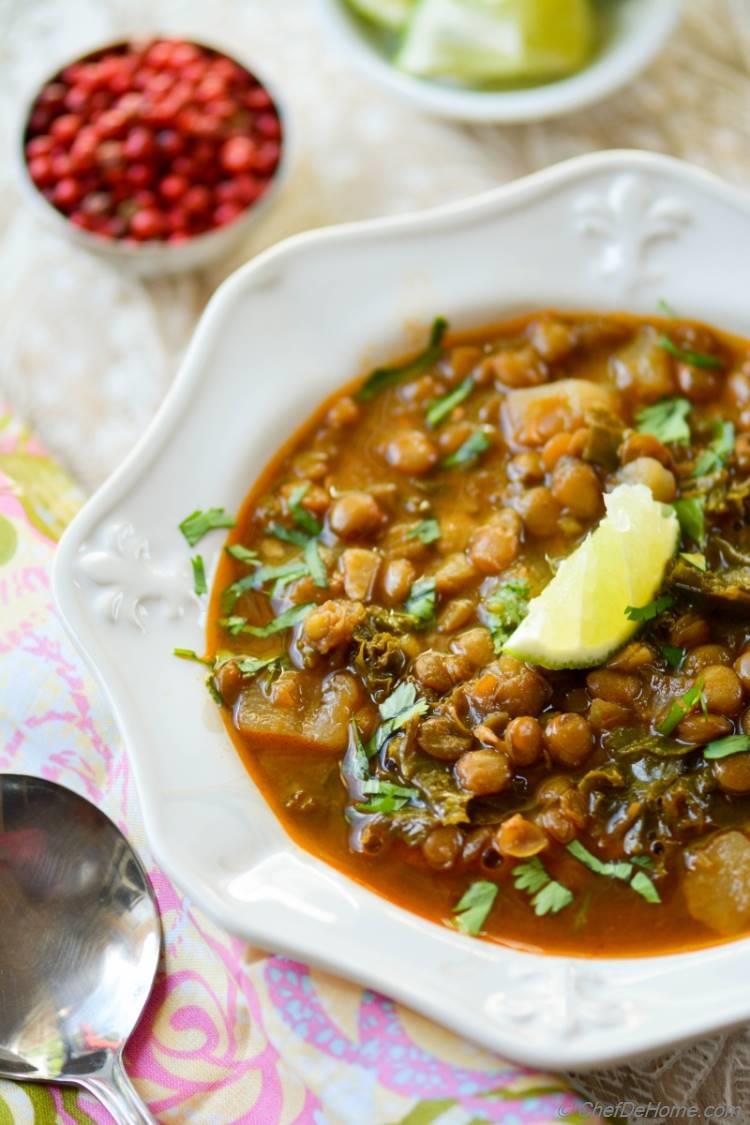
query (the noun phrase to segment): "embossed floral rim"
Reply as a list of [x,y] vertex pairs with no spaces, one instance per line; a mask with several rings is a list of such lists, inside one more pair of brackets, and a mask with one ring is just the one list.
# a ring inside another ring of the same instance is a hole
[[[298,236],[260,256],[222,285],[204,316],[176,382],[152,426],[128,459],[76,518],[61,542],[54,573],[54,593],[63,617],[109,694],[128,746],[151,844],[165,871],[223,925],[253,942],[363,982],[512,1058],[548,1069],[599,1066],[675,1044],[750,1019],[750,986],[743,971],[750,945],[747,939],[687,954],[631,959],[592,960],[547,956],[495,946],[439,928],[386,902],[296,847],[284,833],[242,767],[200,682],[199,671],[171,658],[173,646],[202,647],[202,608],[190,592],[188,560],[176,524],[194,508],[238,505],[251,478],[323,395],[358,368],[405,348],[411,326],[420,327],[441,311],[459,328],[531,307],[622,308],[648,313],[663,296],[681,311],[745,333],[750,327],[738,247],[750,240],[750,205],[744,195],[686,164],[645,153],[615,151],[571,161],[474,200],[422,215],[349,226]],[[201,542],[210,574],[221,550],[222,531]]]

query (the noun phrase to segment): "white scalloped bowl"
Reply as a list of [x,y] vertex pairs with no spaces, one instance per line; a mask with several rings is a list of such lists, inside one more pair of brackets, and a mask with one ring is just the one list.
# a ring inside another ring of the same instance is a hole
[[[128,459],[74,520],[60,544],[54,572],[54,595],[65,621],[110,696],[129,751],[151,846],[165,871],[220,924],[261,947],[286,953],[384,992],[506,1056],[544,1068],[578,1069],[607,1064],[675,1044],[750,1019],[750,985],[746,971],[750,939],[689,953],[628,959],[589,959],[526,953],[462,936],[410,914],[345,877],[292,843],[245,771],[202,683],[201,669],[172,658],[173,646],[202,647],[205,615],[191,591],[188,552],[176,525],[192,509],[220,505],[235,509],[276,448],[328,392],[370,363],[402,352],[411,341],[408,326],[425,326],[439,312],[461,329],[543,306],[650,313],[664,295],[683,313],[750,334],[746,263],[740,249],[750,240],[749,198],[686,164],[644,153],[615,151],[575,160],[465,203],[422,215],[325,230],[293,238],[241,269],[218,290],[202,320],[178,377],[155,421]],[[224,537],[217,531],[200,545],[213,572]]]

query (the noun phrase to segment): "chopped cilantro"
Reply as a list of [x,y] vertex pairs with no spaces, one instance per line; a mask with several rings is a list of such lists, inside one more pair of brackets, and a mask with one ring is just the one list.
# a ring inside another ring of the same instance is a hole
[[416,687],[412,682],[404,681],[379,706],[379,713],[382,720],[367,748],[368,757],[371,757],[381,749],[393,733],[409,724],[413,719],[422,715],[428,710],[427,700],[418,697]]
[[433,429],[440,425],[452,412],[462,402],[470,395],[475,387],[475,381],[469,376],[463,380],[451,391],[431,401],[428,406],[426,414],[426,420],[428,428]]
[[[258,637],[267,637],[291,627],[301,622],[313,607],[313,602],[302,605],[292,606],[263,626],[257,626],[244,624],[235,631]],[[231,618],[221,620],[232,620]]]
[[247,548],[240,544],[233,544],[225,548],[226,553],[238,561],[242,562],[250,566],[255,566],[259,565],[258,553],[253,550]]
[[404,606],[405,612],[416,619],[417,623],[423,627],[428,625],[434,620],[436,605],[436,592],[435,579],[430,577],[424,577],[414,582]]
[[516,889],[526,891],[531,897],[531,903],[537,916],[560,912],[573,901],[573,893],[566,887],[552,879],[537,856],[531,859],[516,865],[513,871],[513,879]]
[[662,645],[660,649],[662,655],[669,666],[675,670],[679,669],[687,653],[687,649],[680,647],[668,645]]
[[462,932],[474,936],[478,935],[482,930],[485,922],[494,904],[498,891],[497,884],[484,880],[472,882],[452,911],[455,917],[454,925]]
[[265,529],[269,535],[282,541],[290,543],[300,547],[305,547],[309,541],[310,537],[300,530],[296,528],[287,528],[280,524],[273,522]]
[[258,566],[254,572],[239,579],[233,583],[223,591],[221,602],[223,612],[228,613],[232,609],[239,597],[250,589],[261,590],[266,583],[273,581],[272,595],[278,597],[288,585],[297,580],[308,575],[309,571],[307,565],[303,559],[296,559],[289,562],[274,566]]
[[707,568],[707,561],[705,555],[698,553],[680,552],[680,557],[690,565],[702,572],[706,572]]
[[747,752],[750,748],[750,736],[744,735],[731,735],[711,742],[706,745],[704,749],[704,757],[709,760],[718,760],[738,753]]
[[703,677],[699,677],[695,684],[680,697],[673,701],[666,716],[657,726],[658,733],[666,736],[670,735],[680,722],[698,706],[705,708],[705,698],[703,690],[704,684]]
[[261,658],[250,656],[246,656],[238,657],[235,662],[243,677],[247,678],[251,678],[257,675],[261,671],[279,663],[284,658],[280,655],[275,655],[271,657]]
[[328,584],[328,579],[326,567],[320,555],[318,545],[314,539],[310,539],[306,545],[304,553],[305,562],[310,575],[315,585],[320,588],[325,588]]
[[675,601],[674,597],[668,594],[660,596],[643,606],[639,607],[627,606],[625,610],[625,614],[630,620],[640,622],[649,622],[674,605]]
[[696,462],[691,476],[695,478],[705,476],[721,469],[734,450],[735,434],[735,429],[732,422],[716,417],[712,422],[713,437],[708,447],[701,452]]
[[705,496],[694,496],[673,501],[673,507],[677,516],[683,536],[684,536],[701,546],[705,543]]
[[628,881],[632,872],[632,866],[629,862],[604,861],[588,851],[579,841],[575,840],[567,845],[567,851],[596,874]]
[[370,772],[368,756],[364,747],[359,729],[356,721],[352,720],[349,725],[349,750],[351,754],[351,771],[353,776],[359,780],[363,780],[367,778]]
[[486,433],[481,430],[475,430],[456,451],[445,457],[440,464],[442,468],[450,469],[465,466],[473,462],[490,447],[491,443]]
[[211,530],[222,528],[230,528],[235,526],[235,519],[222,508],[212,508],[205,511],[197,510],[187,517],[179,524],[179,528],[188,544],[192,547]]
[[247,623],[247,618],[240,615],[230,615],[225,617],[220,618],[218,623],[223,628],[227,629],[232,636],[241,633]]
[[633,890],[650,903],[657,904],[661,903],[661,899],[657,890],[649,876],[642,870],[635,873],[629,885]]
[[635,417],[637,430],[651,434],[664,443],[686,442],[690,440],[690,431],[687,421],[687,417],[691,409],[691,404],[687,398],[677,396],[663,399],[638,411]]
[[191,563],[193,575],[194,591],[198,596],[208,592],[208,588],[206,579],[204,561],[201,555],[199,554],[191,559]]
[[382,390],[405,379],[419,375],[435,364],[442,356],[442,341],[449,324],[443,317],[439,317],[433,322],[427,347],[415,357],[403,364],[377,368],[369,375],[357,392],[355,397],[360,401],[367,402]]
[[290,494],[287,500],[288,509],[296,525],[309,535],[313,537],[319,535],[322,529],[317,519],[300,503],[310,488],[310,482],[306,481],[295,487]]
[[186,648],[173,648],[173,655],[181,659],[200,663],[213,668],[214,661],[211,659],[200,657],[194,650]]
[[717,369],[723,366],[722,361],[716,356],[698,352],[676,345],[668,336],[661,336],[658,341],[660,347],[681,361],[695,367],[706,369]]
[[410,540],[416,539],[424,544],[428,544],[439,540],[441,533],[440,526],[438,520],[433,518],[429,518],[422,521],[410,529],[406,534],[406,538]]
[[527,614],[530,595],[530,589],[527,581],[519,579],[505,581],[491,593],[484,603],[486,622],[491,634],[496,653],[500,653],[504,645]]

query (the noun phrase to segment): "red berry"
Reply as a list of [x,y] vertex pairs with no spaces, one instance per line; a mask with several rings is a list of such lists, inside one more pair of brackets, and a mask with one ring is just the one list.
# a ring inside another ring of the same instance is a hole
[[158,151],[166,157],[171,158],[179,155],[183,148],[183,141],[181,136],[173,129],[162,129],[156,135],[156,144]]
[[183,201],[183,206],[186,211],[191,214],[200,214],[208,209],[212,200],[211,192],[204,185],[193,185],[185,194]]
[[141,241],[153,240],[161,237],[164,232],[164,221],[161,213],[154,208],[143,208],[136,211],[130,219],[129,230],[132,236]]
[[48,135],[44,134],[33,138],[26,144],[25,150],[27,158],[30,160],[38,156],[48,156],[54,147],[54,139]]
[[172,244],[176,244],[183,243],[189,240],[190,234],[184,230],[176,230],[168,235],[167,241]]
[[170,202],[175,202],[183,197],[188,189],[189,185],[188,181],[184,176],[172,173],[164,177],[159,184],[159,190],[161,195]]
[[244,101],[247,108],[258,111],[270,109],[274,106],[271,97],[264,88],[257,86],[246,94]]
[[128,182],[137,188],[144,188],[151,182],[152,176],[151,168],[146,164],[142,162],[137,162],[127,166],[125,170],[125,176]]
[[56,181],[62,178],[69,176],[73,170],[69,156],[63,153],[54,152],[50,158],[50,163],[52,175]]
[[124,136],[127,127],[128,121],[127,115],[120,109],[110,109],[102,113],[98,118],[96,125],[97,132],[102,139],[118,139]]
[[83,123],[79,115],[73,114],[63,114],[55,119],[52,124],[50,130],[51,135],[57,140],[67,144],[73,141]]
[[28,165],[29,174],[34,183],[39,186],[43,186],[51,183],[54,179],[50,158],[41,154],[29,160]]
[[259,173],[263,175],[270,175],[275,169],[278,164],[280,153],[280,147],[277,142],[271,141],[267,141],[260,146],[256,153],[254,163],[254,169]]
[[278,140],[281,135],[281,124],[276,114],[272,112],[258,114],[255,123],[255,127],[257,131],[263,138],[271,140]]
[[40,93],[38,99],[38,104],[50,109],[57,109],[61,107],[64,101],[67,91],[66,85],[58,82],[51,82],[44,87]]
[[157,40],[147,50],[145,56],[148,63],[152,66],[158,68],[169,66],[172,58],[173,44],[167,40]]
[[111,195],[105,192],[91,192],[84,197],[81,202],[80,207],[81,212],[89,216],[105,215],[110,209],[112,204],[112,199]]
[[104,168],[117,168],[122,166],[123,162],[123,153],[122,144],[116,140],[105,140],[97,145],[96,154],[97,163]]
[[234,180],[235,198],[246,207],[258,199],[265,189],[265,184],[260,180],[250,175],[241,175]]
[[147,159],[152,155],[154,148],[154,140],[151,131],[141,126],[133,126],[124,140],[123,150],[126,157],[137,161]]
[[58,181],[54,188],[52,197],[54,204],[64,210],[70,210],[77,204],[80,198],[80,187],[77,181],[71,177],[64,177]]
[[223,168],[231,173],[246,172],[256,167],[256,148],[253,142],[247,137],[238,136],[228,139],[222,146],[220,152],[220,158]]
[[30,115],[28,127],[30,132],[34,134],[47,132],[52,118],[51,113],[42,107],[36,106]]
[[181,42],[176,42],[173,47],[170,61],[172,66],[176,68],[183,67],[188,64],[201,58],[201,52],[199,48],[191,43]]
[[239,204],[230,202],[220,203],[215,210],[213,214],[214,223],[218,226],[227,225],[237,218],[243,209]]
[[65,96],[64,103],[66,108],[73,113],[80,113],[89,108],[89,103],[91,95],[90,90],[84,86],[80,85],[76,85],[69,88]]

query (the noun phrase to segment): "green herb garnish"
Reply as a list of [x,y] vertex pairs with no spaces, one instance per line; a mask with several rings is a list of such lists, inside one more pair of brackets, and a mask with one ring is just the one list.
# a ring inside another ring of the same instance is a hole
[[[300,606],[292,606],[263,626],[258,626],[243,624],[236,632],[263,638],[297,625],[304,619],[313,607],[314,603],[308,603]],[[232,620],[232,618],[220,620]]]
[[731,735],[721,739],[715,740],[707,744],[704,749],[704,757],[709,760],[719,760],[732,755],[745,752],[750,749],[750,736],[744,735]]
[[[650,902],[657,903],[661,901],[658,893],[650,878],[641,870],[637,870],[634,875],[634,865],[637,861],[603,861],[591,853],[579,842],[575,840],[567,845],[567,851],[592,871],[599,875],[624,881],[635,891]],[[648,864],[638,863],[643,866]]]
[[362,789],[363,793],[369,796],[368,802],[355,806],[361,811],[370,813],[374,812],[387,813],[398,811],[404,807],[413,799],[419,797],[419,792],[415,788],[400,785],[384,780],[371,778],[363,782]]
[[687,652],[687,649],[680,647],[668,645],[662,645],[660,648],[661,653],[668,665],[675,670],[679,669],[683,662]]
[[482,930],[485,922],[494,904],[498,891],[497,884],[484,880],[472,882],[452,911],[456,928],[462,932],[474,936],[478,935]]
[[589,851],[579,842],[579,841],[575,840],[567,845],[567,851],[592,871],[597,874],[626,881],[629,881],[632,871],[631,863],[624,861],[603,861]]
[[196,662],[205,665],[212,668],[215,662],[211,659],[200,657],[194,650],[186,648],[173,648],[173,655],[181,659]]
[[439,316],[433,323],[427,347],[415,357],[403,364],[375,369],[367,378],[354,396],[360,401],[367,402],[385,388],[408,378],[417,376],[433,366],[442,356],[442,341],[448,326],[447,320]]
[[494,590],[484,602],[486,614],[486,624],[492,636],[495,652],[499,654],[504,645],[527,614],[530,596],[530,589],[527,580],[508,580]]
[[287,528],[275,522],[266,527],[267,534],[282,541],[304,548],[309,541],[309,536],[302,531],[296,528]]
[[192,547],[210,531],[219,528],[230,528],[235,526],[235,519],[222,508],[212,508],[205,511],[197,510],[183,520],[178,526],[188,544]]
[[713,437],[708,447],[700,453],[691,476],[695,478],[705,476],[721,469],[734,451],[735,429],[733,423],[716,417],[712,422],[712,429]]
[[424,714],[429,708],[426,700],[417,696],[416,686],[412,682],[404,681],[379,705],[379,713],[382,720],[366,749],[369,758],[381,749],[394,732],[406,726],[414,719]]
[[540,916],[561,911],[573,901],[574,896],[568,888],[551,878],[540,859],[536,856],[531,859],[516,865],[513,871],[513,880],[516,888],[529,894],[536,915]]
[[626,615],[630,620],[644,623],[652,620],[663,612],[673,606],[675,602],[675,598],[668,594],[660,596],[643,606],[639,607],[627,606],[625,610]]
[[227,554],[236,560],[251,566],[255,566],[259,565],[259,559],[256,551],[247,548],[240,544],[233,544],[225,548]]
[[195,595],[201,595],[207,593],[208,589],[205,572],[204,561],[200,553],[191,559]]
[[435,618],[436,602],[436,590],[435,579],[430,577],[424,577],[414,582],[404,606],[404,611],[415,619],[420,626],[424,627],[430,624]]
[[310,482],[306,481],[295,487],[289,495],[287,502],[288,509],[296,525],[309,535],[314,537],[320,534],[322,527],[316,518],[300,503],[310,488]]
[[438,520],[433,518],[429,518],[422,521],[407,532],[405,538],[411,540],[416,539],[424,544],[428,544],[439,540],[441,533],[440,526]]
[[306,545],[304,553],[305,562],[310,575],[315,585],[320,588],[325,588],[328,584],[328,577],[325,565],[320,555],[317,542],[311,538]]
[[656,904],[662,903],[658,891],[649,877],[643,870],[636,872],[630,882],[629,886],[649,903]]
[[700,571],[705,573],[707,570],[707,561],[705,556],[701,553],[680,552],[679,555],[687,563]]
[[452,412],[462,402],[471,394],[476,384],[470,375],[463,380],[451,391],[431,401],[426,412],[426,421],[428,428],[433,429],[439,426]]
[[691,403],[685,397],[668,397],[638,411],[635,417],[637,430],[651,434],[664,443],[688,442],[690,438],[690,430],[686,419],[691,410]]
[[251,656],[246,656],[238,657],[235,662],[239,670],[244,678],[251,678],[255,676],[260,672],[276,664],[280,663],[283,659],[283,655],[275,655],[275,656],[264,658],[259,658]]
[[684,536],[701,546],[704,544],[706,535],[705,528],[705,496],[694,496],[673,501],[673,507],[677,516],[683,536]]
[[693,686],[680,697],[672,703],[665,718],[656,728],[659,733],[666,736],[670,735],[680,722],[698,706],[705,710],[704,681],[700,676]]
[[706,369],[717,369],[722,367],[723,363],[718,357],[704,353],[697,352],[691,349],[678,346],[668,336],[661,336],[658,341],[658,346],[683,362],[695,367]]
[[440,462],[440,466],[445,469],[467,466],[481,456],[491,445],[489,438],[482,430],[475,430],[462,444],[456,451],[447,456]]

